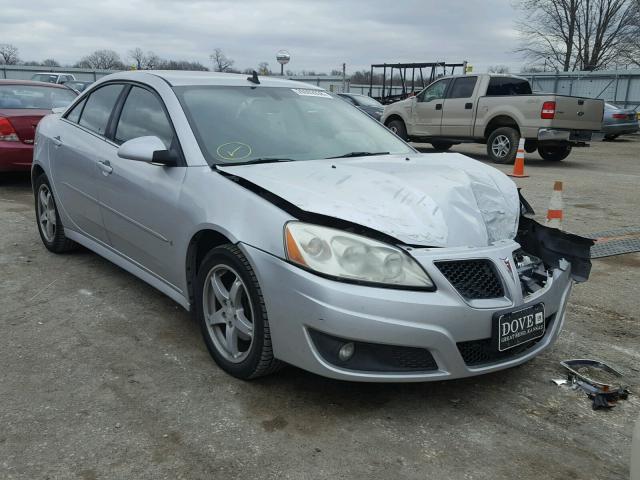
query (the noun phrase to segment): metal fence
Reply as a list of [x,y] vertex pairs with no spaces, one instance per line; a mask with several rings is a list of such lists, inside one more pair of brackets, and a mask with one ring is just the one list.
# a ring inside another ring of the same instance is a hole
[[99,70],[75,68],[53,67],[34,66],[12,65],[0,65],[0,79],[12,79],[29,80],[35,74],[41,72],[48,72],[71,73],[79,81],[95,81],[104,76],[114,72],[114,70]]
[[529,79],[534,91],[537,91],[589,98],[599,98],[623,108],[629,108],[640,111],[640,69],[633,70],[616,70],[589,72],[567,72],[553,73],[549,72],[532,74],[520,74]]

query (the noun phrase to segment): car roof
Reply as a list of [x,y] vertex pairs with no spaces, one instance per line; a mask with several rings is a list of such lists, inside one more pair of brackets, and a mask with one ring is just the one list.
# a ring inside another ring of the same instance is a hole
[[[98,79],[100,83],[110,80],[143,80],[145,76],[152,75],[161,78],[172,86],[206,86],[210,85],[223,86],[250,86],[255,85],[246,79],[252,75],[215,72],[173,71],[147,70],[143,71],[127,71],[114,73]],[[316,86],[306,83],[289,80],[281,77],[257,75],[261,86],[276,87],[302,88],[316,90],[324,90]]]
[[41,86],[55,88],[60,88],[68,90],[68,88],[62,85],[46,82],[34,81],[30,80],[10,79],[0,79],[0,85],[20,85]]

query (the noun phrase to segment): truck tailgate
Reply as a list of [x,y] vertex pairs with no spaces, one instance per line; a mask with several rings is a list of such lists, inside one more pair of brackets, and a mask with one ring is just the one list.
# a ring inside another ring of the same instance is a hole
[[556,128],[576,130],[585,130],[600,131],[602,127],[604,107],[604,101],[602,100],[563,96],[556,96],[556,110],[554,119],[551,122],[551,127]]

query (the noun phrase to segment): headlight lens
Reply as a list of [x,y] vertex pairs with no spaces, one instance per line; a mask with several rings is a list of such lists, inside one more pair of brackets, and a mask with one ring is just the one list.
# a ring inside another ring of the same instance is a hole
[[285,246],[288,260],[316,272],[332,276],[351,280],[407,287],[432,288],[433,284],[426,272],[406,253],[398,248],[369,238],[330,228],[301,222],[289,222],[285,228]]

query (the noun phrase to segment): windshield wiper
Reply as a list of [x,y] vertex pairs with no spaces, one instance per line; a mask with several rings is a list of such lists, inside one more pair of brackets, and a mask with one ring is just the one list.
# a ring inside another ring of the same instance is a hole
[[262,164],[269,163],[288,162],[295,161],[290,158],[258,158],[256,159],[250,160],[242,162],[238,162],[219,164],[221,166],[232,166],[245,165]]
[[352,152],[337,156],[331,157],[326,158],[328,159],[347,158],[356,157],[372,156],[379,155],[388,155],[391,153],[389,152],[371,152],[362,151],[358,152]]

